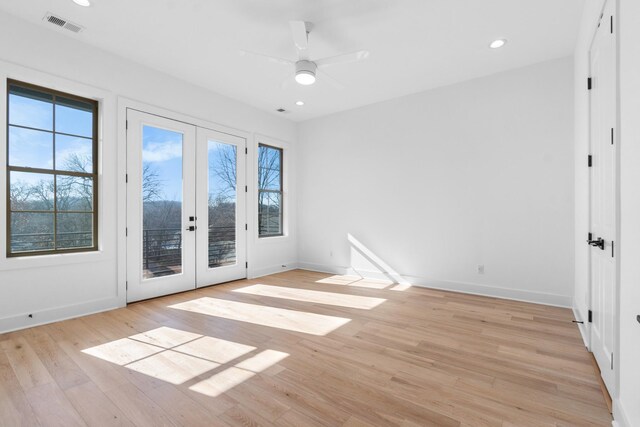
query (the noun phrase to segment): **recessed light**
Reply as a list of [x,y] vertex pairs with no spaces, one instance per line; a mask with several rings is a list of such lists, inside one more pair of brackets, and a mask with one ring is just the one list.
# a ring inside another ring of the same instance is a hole
[[507,42],[507,40],[505,39],[496,39],[490,43],[489,47],[493,49],[497,49],[503,47]]
[[88,7],[91,5],[90,0],[73,0],[73,2],[80,6],[87,7]]
[[298,106],[303,106],[306,104],[302,101],[297,101],[296,104]]

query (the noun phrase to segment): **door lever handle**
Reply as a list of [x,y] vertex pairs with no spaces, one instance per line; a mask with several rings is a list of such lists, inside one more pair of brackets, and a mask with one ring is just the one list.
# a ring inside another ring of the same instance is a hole
[[186,228],[186,231],[194,231],[198,228],[195,226],[190,226]]
[[592,246],[597,247],[598,247],[602,250],[604,250],[604,246],[605,242],[604,239],[600,238],[599,238],[595,240],[587,240],[587,243]]

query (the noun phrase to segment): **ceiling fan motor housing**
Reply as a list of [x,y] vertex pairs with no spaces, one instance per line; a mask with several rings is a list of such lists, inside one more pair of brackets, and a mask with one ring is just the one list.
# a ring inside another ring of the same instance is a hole
[[311,75],[315,77],[316,75],[317,66],[314,62],[307,60],[299,60],[301,61],[297,61],[295,65],[296,69],[296,75],[301,74],[307,74]]

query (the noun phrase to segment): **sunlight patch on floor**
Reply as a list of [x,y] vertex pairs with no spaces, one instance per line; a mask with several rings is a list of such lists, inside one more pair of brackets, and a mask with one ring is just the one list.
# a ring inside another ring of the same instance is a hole
[[335,275],[323,279],[317,280],[316,283],[338,285],[374,289],[385,289],[394,282],[387,280],[367,279],[357,276],[347,276]]
[[129,364],[126,367],[140,373],[174,384],[181,384],[220,366],[220,364],[196,357],[170,350],[167,350],[162,352]]
[[168,327],[162,327],[142,333],[131,336],[130,338],[141,342],[166,348],[174,347],[194,340],[203,337],[203,335],[188,332]]
[[260,284],[256,284],[236,289],[233,292],[278,298],[290,300],[330,305],[358,309],[371,309],[376,307],[387,300],[386,299],[320,291]]
[[[184,384],[192,380],[205,378],[207,374],[212,376],[197,383],[189,388],[212,397],[224,392],[257,374],[275,365],[290,355],[279,351],[268,349],[254,355],[249,354],[257,349],[256,347],[222,339],[198,334],[167,327],[161,327],[152,330],[109,342],[83,350],[84,353],[137,372],[175,385]],[[224,365],[232,362],[238,360],[235,365],[225,369]],[[250,355],[245,359],[240,359],[244,355]]]
[[397,284],[389,289],[389,290],[394,291],[404,291],[412,287],[412,285],[408,284]]
[[234,387],[238,385],[269,368],[288,357],[288,353],[268,349],[229,368],[221,372],[215,374],[209,378],[191,386],[189,389],[212,397],[216,397]]
[[201,314],[270,327],[315,335],[325,335],[348,323],[351,319],[292,310],[260,305],[207,297],[196,299],[169,306],[170,308],[183,310]]
[[83,350],[84,353],[118,365],[123,366],[135,361],[145,358],[165,350],[164,348],[144,343],[128,338],[124,338]]
[[174,348],[174,350],[180,352],[216,362],[222,364],[227,363],[256,349],[255,347],[208,336],[202,338]]

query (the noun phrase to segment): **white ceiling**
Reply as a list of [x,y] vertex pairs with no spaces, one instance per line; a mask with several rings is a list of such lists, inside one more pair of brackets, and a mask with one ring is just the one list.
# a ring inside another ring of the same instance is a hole
[[[90,8],[79,7],[70,0],[1,0],[0,9],[174,76],[273,113],[281,106],[291,112],[281,115],[296,122],[436,87],[572,54],[584,0],[93,0]],[[363,62],[334,66],[325,70],[346,87],[338,89],[319,79],[315,85],[304,87],[292,82],[283,88],[281,84],[294,71],[286,66],[239,54],[241,49],[294,59],[296,55],[288,24],[289,20],[302,20],[313,23],[310,39],[311,58],[316,58],[365,49],[370,51],[370,57]],[[41,21],[47,10],[86,27],[85,31],[76,35]],[[506,38],[510,41],[503,49],[489,50],[488,44],[495,38]],[[307,104],[301,108],[294,104],[301,99]]]

